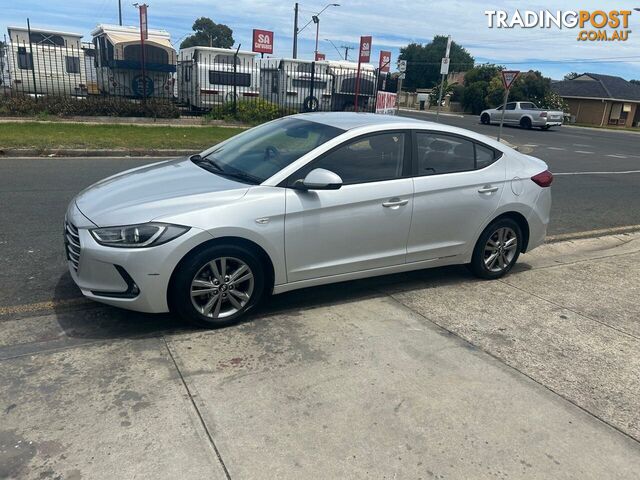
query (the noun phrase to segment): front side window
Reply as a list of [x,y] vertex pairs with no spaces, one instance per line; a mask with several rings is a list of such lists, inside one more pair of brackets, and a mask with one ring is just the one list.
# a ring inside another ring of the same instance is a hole
[[507,111],[511,110],[515,110],[516,108],[516,103],[510,103],[506,104],[506,109]]
[[18,67],[22,69],[33,70],[33,58],[31,53],[27,52],[26,47],[18,47]]
[[68,73],[75,74],[79,74],[80,72],[80,59],[79,57],[71,56],[66,56],[65,58],[65,62],[66,72]]
[[248,130],[232,138],[224,144],[205,153],[203,161],[197,164],[213,173],[234,177],[249,183],[261,183],[312,150],[344,132],[344,130],[324,124],[286,117],[279,120],[267,123]]
[[405,137],[404,133],[393,132],[376,134],[356,139],[334,150],[320,159],[306,166],[294,175],[293,181],[303,178],[312,170],[316,168],[321,168],[329,170],[339,175],[345,185],[374,182],[400,178],[403,172]]

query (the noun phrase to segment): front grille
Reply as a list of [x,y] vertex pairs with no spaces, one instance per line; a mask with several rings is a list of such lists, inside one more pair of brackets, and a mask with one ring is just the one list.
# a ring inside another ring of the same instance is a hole
[[79,263],[81,251],[81,247],[79,233],[77,227],[71,223],[65,220],[65,247],[67,259],[72,263],[75,271],[77,271]]

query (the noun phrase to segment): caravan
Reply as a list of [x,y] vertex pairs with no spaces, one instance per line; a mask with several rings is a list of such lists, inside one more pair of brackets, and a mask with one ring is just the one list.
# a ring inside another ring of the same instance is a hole
[[220,48],[196,46],[180,50],[177,73],[179,101],[195,110],[208,110],[218,105],[247,97],[255,97],[259,96],[260,65],[255,62],[255,54],[251,52]]
[[333,77],[329,74],[327,62],[323,61],[312,62],[308,60],[267,58],[260,60],[261,77],[260,86],[260,93],[262,97],[292,112],[326,111],[331,110],[331,103],[333,83]]
[[[328,61],[328,72],[333,78],[334,84],[332,100],[332,110],[336,111],[353,110],[355,106],[356,90],[356,84],[358,64],[353,62],[343,61]],[[377,86],[377,82],[375,68],[370,64],[363,63],[360,67],[360,76],[358,96],[358,107],[360,111],[370,111],[374,105]]]
[[109,25],[98,25],[91,33],[96,51],[95,64],[97,71],[97,80],[100,93],[106,95],[114,95],[134,98],[149,97],[158,97],[173,98],[176,66],[176,52],[171,43],[169,32],[162,30],[148,29],[148,38],[144,42],[144,65],[142,61],[142,53],[140,33],[138,27],[132,27]]
[[5,61],[0,60],[0,64],[7,63],[0,73],[3,84],[8,83],[12,92],[18,93],[59,95],[86,96],[91,88],[90,82],[93,73],[85,68],[87,49],[81,42],[82,34],[38,29],[29,30],[25,27],[8,27],[9,39],[5,54]]

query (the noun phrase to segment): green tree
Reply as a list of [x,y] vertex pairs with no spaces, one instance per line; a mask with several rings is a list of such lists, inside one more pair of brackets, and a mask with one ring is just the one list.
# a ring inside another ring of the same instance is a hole
[[[399,59],[407,61],[407,66],[406,77],[402,86],[408,90],[414,90],[417,88],[429,88],[435,86],[438,82],[440,78],[440,63],[446,52],[447,36],[435,36],[431,42],[425,45],[412,43],[400,49]],[[452,42],[450,53],[450,72],[464,72],[473,68],[474,62],[474,58],[462,47],[456,43]]]
[[187,37],[181,43],[180,48],[186,48],[194,46],[204,46],[226,48],[231,48],[234,42],[232,29],[223,24],[217,24],[207,17],[201,17],[194,21],[192,28],[195,33]]
[[571,72],[565,75],[564,76],[564,80],[572,80],[581,75],[576,72]]
[[[431,91],[429,95],[429,106],[433,106],[437,104],[439,98],[440,86],[439,82]],[[442,98],[443,102],[447,95],[453,95],[454,87],[458,83],[448,83],[446,79],[443,84],[442,94]]]
[[637,85],[640,85],[640,80],[632,79],[634,80],[630,80],[630,83]]
[[492,79],[498,78],[503,67],[490,64],[485,64],[473,68],[466,72],[464,80],[464,90],[461,96],[461,101],[464,109],[478,115],[483,110],[489,107],[487,100]]

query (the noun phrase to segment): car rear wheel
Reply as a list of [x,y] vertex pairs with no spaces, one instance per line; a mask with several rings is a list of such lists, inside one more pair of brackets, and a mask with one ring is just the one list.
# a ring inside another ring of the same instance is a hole
[[483,113],[481,117],[481,123],[487,125],[490,123],[490,115],[486,113]]
[[231,245],[217,245],[206,248],[183,261],[172,282],[170,297],[171,308],[184,319],[198,326],[208,328],[218,328],[235,323],[259,302],[264,290],[264,270],[258,257],[251,251],[242,247]]
[[521,119],[520,124],[521,127],[527,129],[531,129],[532,125],[531,119],[527,117],[525,117]]
[[477,276],[484,279],[497,279],[509,272],[518,259],[522,244],[522,235],[520,227],[514,220],[508,218],[504,218],[494,222],[487,227],[480,236],[475,246],[470,267],[471,271]]

